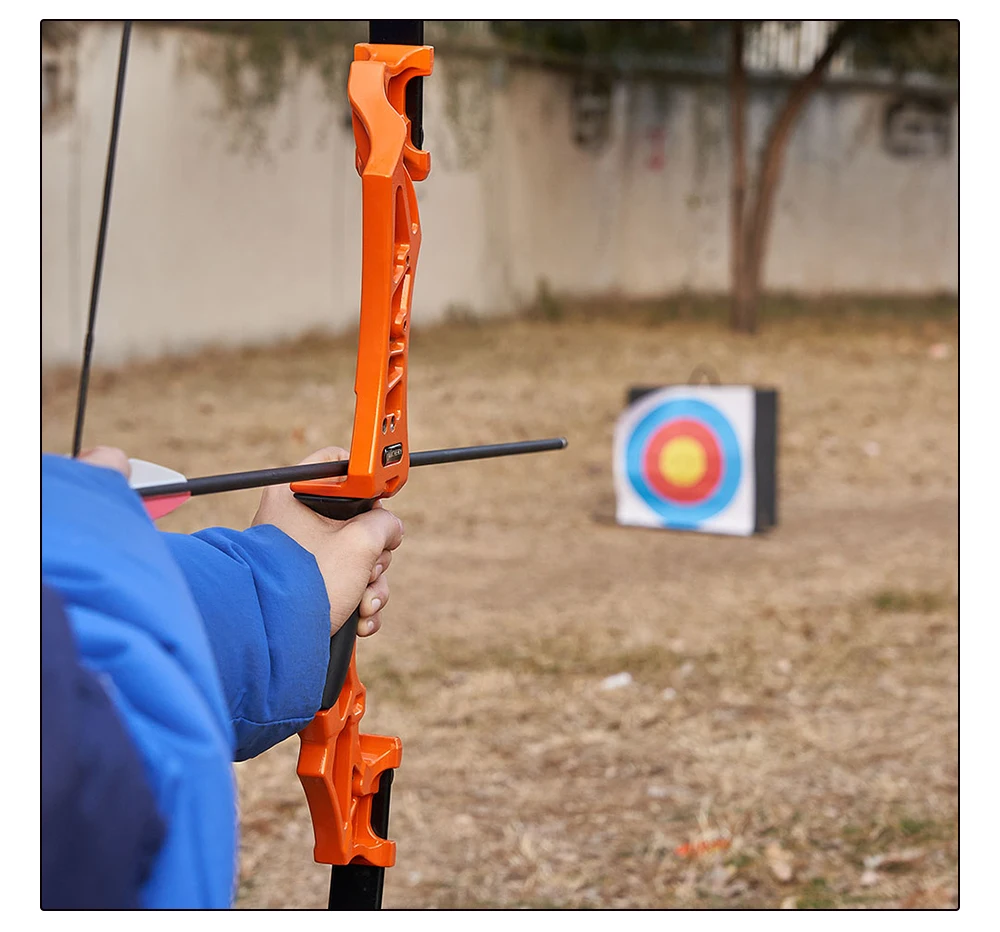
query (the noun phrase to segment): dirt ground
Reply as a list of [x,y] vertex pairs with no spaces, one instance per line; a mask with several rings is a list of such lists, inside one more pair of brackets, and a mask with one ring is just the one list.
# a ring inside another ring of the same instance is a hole
[[[634,907],[945,908],[957,906],[957,311],[882,313],[837,306],[810,315],[774,315],[757,338],[733,336],[718,320],[629,310],[416,329],[411,350],[410,417],[413,450],[561,434],[571,441],[565,452],[415,470],[392,507],[406,522],[407,538],[391,569],[392,595],[383,632],[360,647],[359,670],[370,691],[366,730],[403,737],[404,756],[394,784],[390,834],[398,843],[398,862],[385,879],[386,908]],[[264,351],[212,354],[96,373],[86,436],[194,475],[288,463],[329,442],[348,443],[353,407],[354,343],[320,337]],[[611,435],[629,385],[683,382],[697,363],[712,364],[724,379],[780,389],[780,526],[764,537],[737,539],[621,528],[612,524]],[[312,862],[311,824],[294,770],[298,741],[293,739],[237,769],[243,813],[240,907],[323,907],[329,870]],[[193,501],[162,524],[185,532],[211,524],[245,527],[258,496],[248,491]],[[48,373],[43,384],[43,447],[67,450],[75,387],[71,373]],[[603,691],[605,677],[630,672],[632,685]]]

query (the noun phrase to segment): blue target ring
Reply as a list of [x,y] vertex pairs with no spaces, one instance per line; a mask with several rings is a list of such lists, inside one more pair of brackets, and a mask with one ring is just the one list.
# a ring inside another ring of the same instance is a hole
[[[739,486],[742,473],[741,453],[737,437],[729,421],[717,408],[704,402],[691,399],[666,401],[652,410],[636,425],[628,441],[625,458],[628,477],[632,486],[643,501],[670,525],[679,528],[696,529],[699,524],[719,513],[730,504]],[[656,433],[677,419],[688,419],[702,423],[717,439],[721,450],[722,470],[718,485],[706,499],[692,503],[684,503],[668,500],[650,484],[646,476],[644,463],[648,446]]]

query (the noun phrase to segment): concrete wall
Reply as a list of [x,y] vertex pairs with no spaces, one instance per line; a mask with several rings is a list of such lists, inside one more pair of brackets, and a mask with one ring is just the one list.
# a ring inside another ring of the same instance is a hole
[[[543,278],[555,293],[646,297],[686,290],[725,290],[728,265],[728,162],[725,89],[717,80],[614,83],[609,92],[585,90],[571,74],[441,53],[425,89],[426,144],[434,160],[430,178],[417,186],[425,233],[416,286],[415,327],[456,310],[477,314],[506,313],[533,299]],[[109,362],[220,343],[260,343],[317,328],[344,329],[356,322],[360,255],[360,192],[345,105],[327,99],[318,78],[298,81],[267,122],[267,152],[255,155],[235,144],[231,123],[218,120],[219,90],[193,63],[211,39],[178,29],[138,26],[133,35],[97,338],[98,360]],[[767,287],[809,294],[835,292],[936,292],[957,290],[957,105],[939,112],[902,90],[828,88],[816,96],[805,112],[788,152],[766,270]],[[120,35],[117,27],[89,23],[73,47],[57,55],[59,100],[42,116],[43,356],[46,362],[75,362],[82,347]],[[774,84],[755,86],[749,112],[751,146],[759,146],[767,120],[785,88]]]

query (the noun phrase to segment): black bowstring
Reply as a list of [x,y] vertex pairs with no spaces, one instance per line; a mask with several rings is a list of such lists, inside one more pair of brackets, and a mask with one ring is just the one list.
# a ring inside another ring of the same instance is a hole
[[109,214],[124,92],[127,60],[132,26],[131,21],[125,21],[122,34],[114,105],[104,184],[103,198],[94,265],[87,327],[77,400],[77,406],[72,449],[72,454],[75,458],[80,453],[89,385],[96,317],[104,259]]

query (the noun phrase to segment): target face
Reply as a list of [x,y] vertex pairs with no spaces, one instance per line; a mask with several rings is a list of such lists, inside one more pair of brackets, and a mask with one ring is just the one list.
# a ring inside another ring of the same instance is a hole
[[615,468],[619,523],[742,534],[753,533],[753,482],[752,467],[753,391],[742,386],[682,387],[662,389],[643,397],[624,412],[616,430]]

